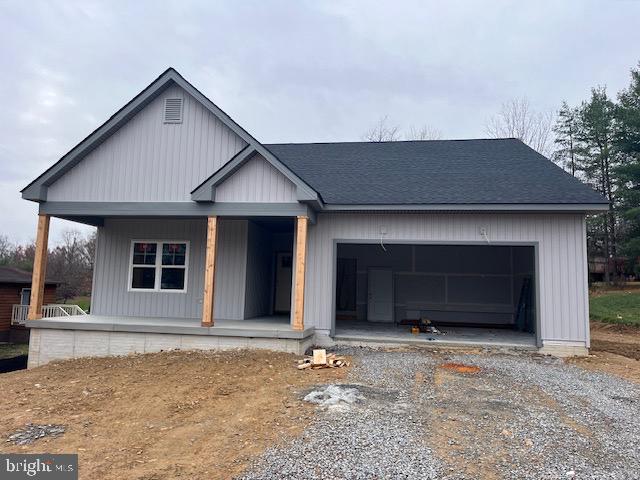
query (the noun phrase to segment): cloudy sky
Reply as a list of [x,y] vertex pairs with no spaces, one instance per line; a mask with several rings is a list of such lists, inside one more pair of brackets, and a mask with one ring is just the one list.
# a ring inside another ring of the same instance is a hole
[[[169,66],[173,66],[259,140],[263,142],[357,140],[384,115],[404,129],[427,124],[440,130],[445,138],[485,138],[485,123],[509,98],[526,97],[538,110],[555,110],[563,99],[574,105],[588,96],[591,86],[606,85],[613,94],[629,83],[629,69],[640,61],[640,1],[633,1],[406,1],[253,1],[199,2],[119,1],[97,2],[0,0],[0,76],[2,80],[0,129],[0,233],[19,243],[34,238],[37,205],[20,199],[19,190],[91,132]],[[78,228],[76,224],[56,220],[52,224],[51,242],[56,242],[63,229]]]

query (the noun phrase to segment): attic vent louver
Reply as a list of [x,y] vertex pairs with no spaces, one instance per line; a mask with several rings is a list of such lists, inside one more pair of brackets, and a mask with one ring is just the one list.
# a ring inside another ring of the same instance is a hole
[[166,98],[164,104],[164,123],[182,123],[183,99],[181,98]]

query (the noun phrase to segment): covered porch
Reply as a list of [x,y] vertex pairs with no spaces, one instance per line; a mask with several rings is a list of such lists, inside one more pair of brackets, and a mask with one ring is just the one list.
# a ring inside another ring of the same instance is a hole
[[[300,204],[246,205],[188,203],[183,205],[163,205],[163,210],[141,212],[133,208],[92,205],[92,216],[85,206],[42,204],[39,216],[31,298],[26,326],[35,329],[180,335],[230,338],[304,340],[313,336],[314,330],[304,324],[304,287],[308,224],[316,220],[310,209]],[[91,313],[87,315],[48,316],[42,304],[42,291],[47,259],[49,223],[52,216],[98,226],[98,245],[96,254]]]

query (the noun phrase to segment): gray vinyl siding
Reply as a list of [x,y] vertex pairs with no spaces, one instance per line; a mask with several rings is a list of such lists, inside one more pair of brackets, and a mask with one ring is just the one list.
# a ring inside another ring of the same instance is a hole
[[[91,312],[100,315],[174,318],[201,318],[202,310],[205,248],[206,244],[206,219],[185,220],[167,219],[160,220],[122,219],[109,219],[98,231],[98,235]],[[189,240],[190,246],[186,293],[144,292],[128,292],[131,241],[136,239],[153,240]],[[216,318],[233,319],[242,319],[244,314],[244,296],[246,256],[247,220],[222,220],[219,226],[214,309]]]
[[[244,318],[245,295],[245,282],[247,266],[247,252],[248,220],[231,220],[223,219],[219,222],[216,258],[215,296],[214,301],[214,317],[218,319],[225,319],[240,320]],[[204,262],[201,267],[204,275]]]
[[[77,165],[49,187],[47,201],[190,201],[190,192],[245,147],[246,143],[192,97],[177,85],[168,88],[113,135],[89,154]],[[179,97],[184,99],[183,123],[165,124],[163,120],[164,98]]]
[[[309,226],[305,299],[305,325],[329,332],[333,323],[334,247],[336,241],[380,241],[380,227],[384,225],[386,242],[482,243],[479,227],[488,227],[490,241],[495,243],[536,245],[537,254],[537,277],[539,332],[542,341],[580,342],[588,345],[588,301],[585,228],[584,215],[574,214],[318,214],[317,224]],[[206,238],[206,220],[176,220],[109,219],[99,230],[92,304],[92,313],[106,315],[186,318],[200,318],[202,310],[204,250]],[[269,285],[247,280],[247,268],[251,277],[257,280],[255,259],[248,257],[249,228],[247,220],[223,220],[219,227],[214,309],[216,318],[241,319],[257,309],[245,303],[245,292],[252,298],[256,289]],[[188,287],[187,293],[129,292],[127,288],[131,239],[190,240]]]
[[575,214],[462,214],[318,214],[317,224],[309,227],[305,299],[305,324],[327,331],[331,329],[333,320],[334,256],[334,244],[336,240],[361,240],[380,241],[380,227],[386,228],[385,240],[389,242],[465,242],[472,243],[484,241],[479,234],[479,227],[488,227],[491,242],[537,245],[538,265],[537,275],[539,290],[540,336],[543,341],[564,341],[588,343],[588,298],[584,215]]
[[246,163],[236,172],[216,188],[215,201],[220,202],[255,202],[276,203],[297,202],[296,189],[295,185],[261,156],[255,156]]

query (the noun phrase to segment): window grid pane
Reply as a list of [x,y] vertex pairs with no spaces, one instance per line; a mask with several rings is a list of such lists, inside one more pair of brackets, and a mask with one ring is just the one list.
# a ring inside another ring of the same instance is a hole
[[138,265],[155,265],[156,259],[157,244],[149,242],[147,243],[140,242],[136,242],[134,245],[133,264]]
[[184,290],[185,272],[185,268],[168,268],[164,267],[166,268],[162,268],[161,281],[161,289],[166,290]]
[[137,289],[151,289],[151,290],[155,288],[155,281],[156,271],[155,267],[134,267],[132,274],[132,288]]
[[162,265],[185,265],[186,253],[186,243],[163,243],[162,260]]

